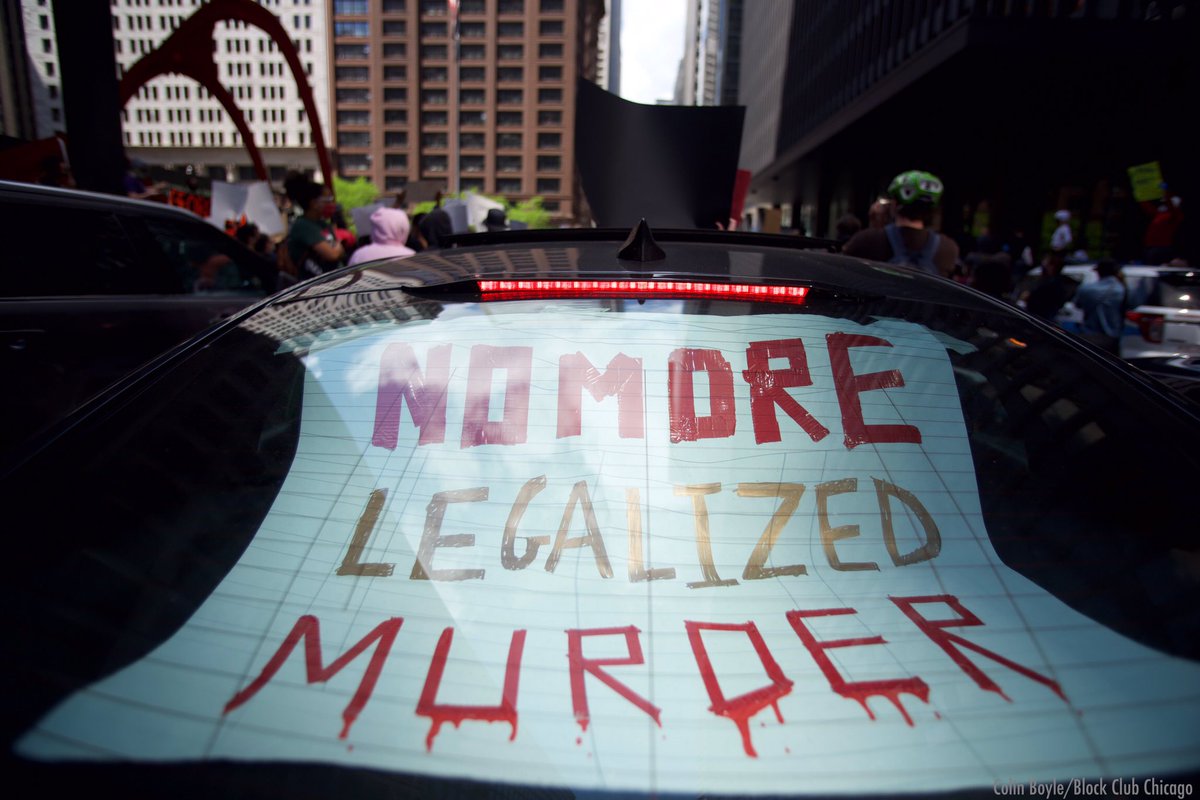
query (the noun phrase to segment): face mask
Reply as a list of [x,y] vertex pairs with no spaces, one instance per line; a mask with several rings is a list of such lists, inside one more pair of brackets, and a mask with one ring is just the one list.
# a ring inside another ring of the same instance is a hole
[[332,218],[336,211],[336,204],[332,202],[326,202],[322,207],[321,213],[323,218]]

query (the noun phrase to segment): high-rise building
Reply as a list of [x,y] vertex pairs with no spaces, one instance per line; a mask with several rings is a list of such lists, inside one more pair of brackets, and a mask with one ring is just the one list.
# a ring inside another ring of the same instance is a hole
[[[224,180],[254,179],[250,158],[230,117],[211,94],[191,78],[173,74],[149,80],[121,110],[123,142],[128,155],[153,165],[193,166],[206,175]],[[288,169],[318,170],[311,126],[289,69],[271,38],[259,28],[232,21],[215,26],[213,58],[220,79],[244,113],[273,179],[279,180]],[[203,4],[196,0],[111,0],[112,38],[119,75],[157,47]],[[25,41],[33,72],[31,82],[39,137],[44,137],[64,128],[53,14],[49,0],[23,0]],[[260,0],[260,4],[274,13],[297,48],[313,92],[328,142],[328,104],[326,12],[323,0]]]
[[515,202],[541,195],[546,209],[560,222],[578,218],[581,207],[572,149],[576,78],[596,80],[599,24],[604,12],[603,0],[459,0],[456,26],[447,0],[331,0],[334,128],[339,173],[349,177],[364,175],[388,192],[418,180],[443,181],[447,189],[501,195]]
[[674,99],[677,105],[714,105],[718,103],[718,66],[721,54],[721,27],[728,3],[724,0],[687,0],[684,49],[679,68]]

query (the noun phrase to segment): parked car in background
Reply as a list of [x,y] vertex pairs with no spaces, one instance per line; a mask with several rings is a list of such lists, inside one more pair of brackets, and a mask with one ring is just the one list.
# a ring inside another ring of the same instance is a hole
[[1145,794],[1177,796],[1200,772],[1200,556],[1193,490],[1200,459],[1198,410],[1130,366],[1003,302],[924,272],[828,253],[799,238],[698,231],[625,232],[588,229],[460,236],[450,248],[341,270],[296,286],[193,340],[85,406],[0,474],[8,546],[0,588],[6,649],[0,672],[9,697],[1,731],[8,780],[46,793],[181,797],[598,797],[994,795],[1005,787],[1135,784]]
[[[1120,355],[1127,359],[1160,358],[1200,355],[1200,270],[1184,267],[1126,265],[1121,268],[1121,275],[1128,291],[1126,325],[1120,344]],[[1077,333],[1083,314],[1069,301],[1059,313],[1058,320],[1064,329]],[[1098,280],[1093,264],[1067,265],[1063,273],[1081,284]]]
[[262,297],[275,287],[275,265],[192,213],[163,204],[68,189],[0,181],[0,215],[8,231],[0,283],[0,371],[10,388],[0,400],[0,452],[19,444],[134,368]]

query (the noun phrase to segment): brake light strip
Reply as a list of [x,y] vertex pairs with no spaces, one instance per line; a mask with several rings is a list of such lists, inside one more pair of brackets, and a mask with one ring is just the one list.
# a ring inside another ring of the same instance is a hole
[[482,280],[478,282],[482,300],[538,299],[543,298],[632,297],[643,298],[658,296],[733,299],[798,304],[803,303],[808,291],[807,287],[678,281],[589,280]]

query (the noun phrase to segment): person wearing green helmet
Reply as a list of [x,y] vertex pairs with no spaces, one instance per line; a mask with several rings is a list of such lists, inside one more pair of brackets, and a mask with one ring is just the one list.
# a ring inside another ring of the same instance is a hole
[[950,276],[959,257],[959,247],[950,237],[941,235],[932,229],[933,214],[940,201],[944,188],[941,180],[929,172],[911,170],[898,174],[889,185],[888,194],[895,206],[894,220],[881,228],[867,228],[857,233],[844,245],[842,252],[848,255],[908,266],[946,277]]

